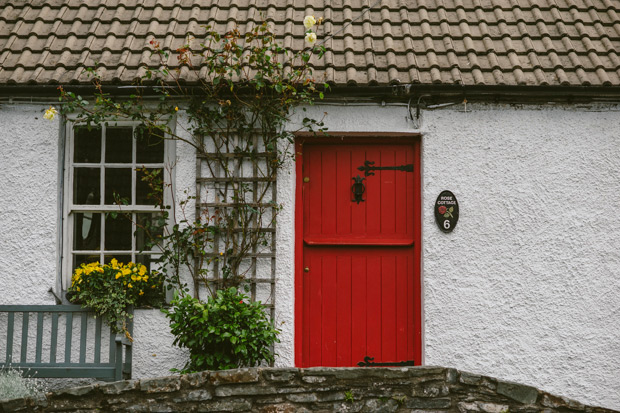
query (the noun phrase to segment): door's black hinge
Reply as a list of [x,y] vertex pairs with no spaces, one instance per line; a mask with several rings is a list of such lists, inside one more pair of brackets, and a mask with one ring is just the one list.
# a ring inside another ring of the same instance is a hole
[[358,170],[363,171],[366,177],[376,174],[370,171],[380,170],[394,170],[406,172],[413,172],[413,164],[409,164],[397,166],[372,166],[376,162],[365,160],[364,165],[357,168]]
[[373,362],[374,357],[365,356],[364,361],[358,363],[358,367],[396,367],[411,366],[415,366],[414,360],[395,362]]

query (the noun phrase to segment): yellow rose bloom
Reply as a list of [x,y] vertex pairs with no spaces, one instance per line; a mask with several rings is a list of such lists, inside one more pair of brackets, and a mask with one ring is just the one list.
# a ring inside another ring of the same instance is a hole
[[310,15],[306,15],[303,21],[303,24],[306,29],[311,29],[317,22],[314,16]]
[[139,270],[139,274],[140,276],[144,276],[145,275],[147,270],[146,267],[147,266],[141,265]]
[[122,275],[122,271],[121,273],[120,271],[116,274],[115,279],[119,279]]
[[123,268],[121,271],[123,276],[127,276],[127,275],[131,274],[131,270],[127,268]]
[[132,288],[132,286],[130,282],[128,285],[128,288]]
[[139,295],[143,295],[145,293],[141,290],[140,289]]
[[50,106],[49,109],[46,110],[43,116],[45,120],[53,120],[58,113],[58,111],[52,106]]

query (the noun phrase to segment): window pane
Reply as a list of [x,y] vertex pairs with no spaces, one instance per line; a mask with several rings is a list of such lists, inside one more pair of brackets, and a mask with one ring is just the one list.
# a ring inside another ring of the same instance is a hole
[[163,195],[163,169],[159,168],[146,168],[137,170],[136,183],[136,205],[158,205]]
[[136,251],[159,251],[156,245],[160,240],[163,233],[163,226],[165,223],[162,214],[158,213],[154,213],[150,214],[137,214],[137,223],[135,237],[136,235]]
[[164,141],[162,133],[158,130],[150,132],[148,130],[140,129],[136,129],[137,147],[136,161],[138,164],[155,163],[163,163],[164,159]]
[[74,213],[74,244],[73,246],[74,250],[96,250],[100,249],[101,219],[101,213]]
[[100,204],[100,168],[74,168],[73,201],[74,204],[83,205],[96,205]]
[[127,255],[123,254],[124,255],[108,255],[104,256],[104,264],[109,264],[112,259],[116,258],[119,264],[126,264],[130,262],[131,262],[131,255]]
[[106,129],[106,150],[105,163],[132,163],[132,147],[133,143],[132,134],[132,127],[110,127]]
[[131,250],[132,244],[132,229],[131,214],[123,214],[119,213],[114,216],[113,214],[106,214],[105,225],[105,250],[109,251],[112,250]]
[[131,168],[105,168],[105,204],[108,205],[115,204],[115,198],[126,200],[129,205],[132,201],[131,196],[131,176],[132,172]]
[[88,264],[94,262],[98,262],[100,261],[100,257],[97,253],[97,255],[81,255],[75,254],[73,257],[73,267],[72,267],[74,270],[79,267],[82,263]]
[[101,162],[101,128],[93,128],[89,131],[87,127],[77,127],[74,132],[74,136],[75,140],[74,145],[74,163],[97,163]]

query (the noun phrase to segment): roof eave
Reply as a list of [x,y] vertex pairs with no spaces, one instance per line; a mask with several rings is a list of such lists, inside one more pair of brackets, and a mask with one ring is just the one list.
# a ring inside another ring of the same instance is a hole
[[[458,99],[466,99],[470,101],[494,103],[519,103],[557,101],[562,101],[567,103],[589,101],[609,101],[620,102],[620,86],[553,86],[487,85],[417,84],[401,84],[385,86],[332,86],[326,96],[336,99],[406,101],[410,99],[424,97],[428,102],[451,101]],[[58,85],[14,84],[16,85],[0,85],[0,100],[5,102],[14,99],[30,99],[34,101],[44,99],[55,98],[59,96]],[[128,96],[135,93],[135,86],[127,85],[104,85],[103,92],[116,96]],[[66,90],[87,95],[95,92],[93,85],[62,85]],[[151,86],[142,86],[144,95],[157,95]],[[188,84],[185,88],[194,88]]]

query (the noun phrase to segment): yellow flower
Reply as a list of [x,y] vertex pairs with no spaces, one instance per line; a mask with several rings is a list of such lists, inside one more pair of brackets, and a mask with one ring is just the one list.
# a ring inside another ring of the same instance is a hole
[[132,288],[132,286],[130,282],[128,285],[128,288]]
[[303,23],[305,28],[307,29],[311,29],[317,22],[314,16],[310,15],[306,15],[303,21]]
[[54,120],[55,116],[59,113],[58,112],[53,106],[50,106],[49,109],[46,110],[44,116],[43,114],[44,119],[49,120]]
[[116,275],[115,278],[116,279],[120,278],[122,276],[122,272],[119,271]]
[[121,271],[123,276],[127,276],[127,275],[131,274],[131,270],[127,268],[123,268]]
[[178,106],[175,106],[175,109],[173,110],[178,111],[179,110]]
[[79,293],[80,289],[79,287],[78,287],[76,287],[76,291],[78,291]]
[[135,282],[138,278],[134,275],[132,273],[131,280]]
[[147,270],[146,267],[147,266],[141,265],[139,271],[139,275],[141,276],[145,275]]
[[140,289],[139,295],[143,295],[145,293],[141,290]]
[[317,37],[315,33],[311,32],[308,32],[305,37],[305,41],[309,43],[312,47],[317,40]]
[[113,258],[110,262],[110,266],[111,265],[113,269],[118,269],[118,263],[117,259]]

